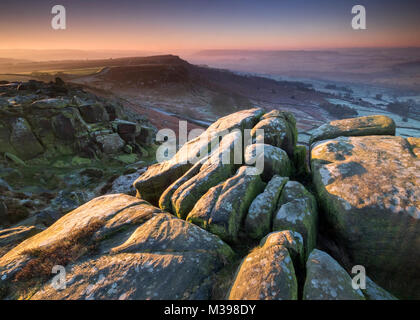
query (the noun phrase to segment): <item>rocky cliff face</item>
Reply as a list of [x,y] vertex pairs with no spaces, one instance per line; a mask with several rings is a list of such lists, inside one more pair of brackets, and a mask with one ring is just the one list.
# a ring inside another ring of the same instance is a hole
[[[136,179],[137,198],[119,193],[94,199],[63,217],[47,229],[20,243],[0,257],[0,293],[4,298],[63,299],[353,299],[395,299],[393,295],[404,298],[420,298],[418,271],[420,246],[419,139],[392,136],[396,127],[389,118],[358,119],[338,121],[323,128],[313,137],[310,156],[311,173],[306,165],[305,149],[296,145],[296,124],[292,114],[277,111],[266,114],[260,109],[249,109],[218,119],[202,136],[185,144],[171,160],[151,166]],[[367,275],[365,288],[353,289],[351,268],[356,265],[365,266]],[[54,289],[51,268],[58,264],[66,267],[66,287],[61,290]],[[253,144],[237,153],[237,145],[243,143],[246,129],[251,131],[248,141]],[[206,152],[222,131],[229,131],[221,139],[218,148]],[[261,157],[265,169],[259,172],[250,160]],[[262,128],[266,138],[263,142],[255,131]],[[17,230],[4,234],[19,237],[19,233],[30,231]],[[264,152],[259,152],[257,145],[264,145]]]
[[7,83],[0,85],[0,208],[0,226],[8,226],[29,218],[36,219],[32,223],[48,226],[59,217],[105,191],[113,180],[113,176],[136,172],[154,152],[152,145],[155,134],[155,130],[146,119],[131,113],[118,102],[105,99],[85,91],[80,87],[69,85],[57,78],[56,82],[46,83],[35,81],[17,83]]

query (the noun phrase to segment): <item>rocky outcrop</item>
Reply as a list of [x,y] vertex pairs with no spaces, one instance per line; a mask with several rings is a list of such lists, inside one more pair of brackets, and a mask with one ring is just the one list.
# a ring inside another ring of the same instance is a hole
[[327,124],[325,124],[314,130],[310,139],[310,144],[323,140],[332,139],[342,136],[359,136],[382,135],[395,135],[396,126],[393,120],[387,116],[377,115],[369,116],[354,118],[333,121]]
[[[121,124],[122,119],[117,119],[113,116],[127,117],[127,110],[123,110],[122,105],[117,103],[113,105],[103,99],[85,92],[81,88],[69,86],[64,83],[55,86],[35,81],[29,86],[21,82],[21,90],[17,90],[10,86],[1,85],[2,96],[10,97],[8,105],[1,108],[0,113],[2,120],[0,126],[0,152],[9,152],[15,154],[24,160],[30,160],[41,156],[48,159],[69,154],[78,154],[82,156],[91,157],[95,155],[101,157],[102,153],[115,153],[116,148],[120,152],[126,141],[121,142],[120,132],[125,139],[126,134]],[[145,121],[135,121],[136,128],[134,134],[134,140],[141,130],[144,122],[146,130],[151,126]],[[129,141],[136,149],[136,141]],[[140,118],[135,116],[130,118],[135,120]],[[106,110],[110,110],[110,116]],[[113,143],[119,146],[113,147]]]
[[318,217],[316,200],[312,194],[306,190],[304,186],[298,182],[294,181],[288,181],[284,187],[278,204],[279,208],[273,219],[273,230],[287,230],[289,229],[300,233],[303,237],[305,245],[305,251],[307,257],[314,247],[315,249],[316,241]]
[[[51,210],[42,210],[33,216],[29,215],[21,226],[0,231],[0,294],[3,298],[64,299],[301,299],[378,300],[399,297],[416,298],[418,294],[419,236],[419,161],[420,139],[382,135],[380,129],[372,136],[347,137],[342,135],[371,132],[381,118],[348,120],[337,137],[311,144],[311,182],[306,161],[306,149],[295,145],[295,122],[289,113],[273,111],[265,115],[261,109],[250,109],[228,116],[214,123],[200,139],[190,140],[171,160],[145,168],[144,161],[125,167],[123,175],[106,176],[107,168],[96,168],[83,157],[71,159],[81,167],[77,174],[66,175],[67,180],[77,180],[84,185],[94,184],[103,193],[134,192],[126,185],[140,175],[134,184],[138,197],[120,194],[111,194],[94,199],[68,214]],[[0,222],[19,216],[18,206],[36,207],[37,200],[13,189],[6,178],[0,181]],[[125,148],[136,140],[137,126],[129,121],[119,121],[112,124],[112,130],[99,130],[94,136],[118,135]],[[51,201],[56,206],[71,208],[79,197],[84,199],[83,191],[61,192]],[[354,265],[363,265],[367,271],[366,288],[353,289],[350,271]],[[55,291],[52,269],[55,265],[63,265],[66,271],[66,289]],[[75,138],[69,124],[87,123],[64,114],[57,121],[63,124],[62,137]],[[23,170],[31,160],[23,160],[8,151],[4,155]],[[12,168],[0,169],[0,177],[19,177],[20,172]],[[37,109],[48,110],[51,101],[37,101]],[[268,138],[263,142],[256,129],[265,129]],[[217,141],[221,143],[208,154],[208,148]],[[56,162],[53,167],[62,168],[65,163]],[[1,198],[5,196],[14,200],[6,203]],[[101,179],[108,179],[105,185],[98,183]],[[47,179],[57,179],[54,174]],[[245,129],[253,133],[247,136]]]
[[184,145],[180,149],[177,153],[171,160],[157,164],[151,168],[141,176],[138,179],[135,184],[139,197],[148,201],[153,204],[157,205],[161,195],[167,188],[184,174],[196,163],[208,155],[208,147],[221,136],[231,132],[236,129],[242,133],[245,129],[252,129],[263,113],[262,109],[251,109],[238,112],[220,119],[214,123],[202,134],[198,137],[189,141]]
[[225,180],[233,175],[237,166],[234,161],[234,156],[235,146],[242,144],[242,136],[240,132],[235,131],[228,134],[222,138],[220,145],[217,150],[214,151],[203,164],[197,174],[181,185],[179,187],[173,194],[171,199],[173,212],[179,217],[185,219],[194,206],[198,199],[205,194],[207,190]]
[[345,270],[329,255],[321,250],[314,249],[307,260],[306,269],[306,279],[303,294],[303,299],[308,300],[365,300],[364,295],[360,289],[355,290],[352,286],[352,280]]
[[222,238],[227,241],[236,241],[242,222],[247,214],[252,201],[264,189],[264,185],[258,175],[251,175],[249,171],[252,167],[243,166],[237,170],[236,175],[210,190],[199,200],[187,217],[187,221],[197,224]]
[[257,143],[249,145],[246,149],[244,156],[246,164],[258,164],[262,163],[264,165],[264,169],[261,176],[264,181],[269,181],[274,175],[285,176],[290,176],[292,172],[292,164],[287,154],[284,150],[274,146],[267,144],[263,144]]
[[290,241],[284,241],[287,236],[274,233],[269,235],[261,247],[254,249],[250,254],[246,256],[238,269],[231,289],[229,295],[229,300],[297,300],[298,296],[298,286],[293,263],[288,250],[289,245],[297,249],[296,240],[290,238]]
[[420,160],[412,150],[412,144],[402,137],[380,136],[367,136],[365,137],[342,137],[317,143],[312,150],[312,160],[313,180],[323,211],[325,219],[329,223],[337,238],[356,263],[363,265],[374,275],[378,283],[394,293],[409,297],[418,297],[419,280],[417,267],[420,263],[420,189]]
[[272,227],[273,214],[276,210],[278,201],[283,190],[284,185],[288,182],[288,177],[282,177],[275,175],[269,182],[262,193],[257,196],[252,202],[245,220],[245,231],[248,236],[254,239],[260,239],[270,232]]
[[[102,189],[118,176],[124,175],[130,165],[134,165],[141,159],[147,163],[155,159],[146,154],[155,148],[149,137],[154,137],[156,131],[145,118],[128,110],[118,101],[111,101],[87,92],[80,87],[68,84],[58,79],[57,82],[46,83],[37,81],[4,84],[0,84],[0,93],[3,103],[0,109],[0,176],[9,186],[5,192],[0,192],[0,200],[9,209],[5,218],[0,220],[0,226],[11,227],[14,223],[29,219],[46,210],[57,213],[52,216],[64,214],[96,196],[102,195]],[[102,171],[100,176],[85,175],[85,169]],[[34,221],[24,221],[25,226],[33,225]]]
[[[198,227],[166,213],[142,200],[124,195],[110,195],[95,199],[63,217],[48,229],[23,242],[0,259],[0,286],[9,298],[15,298],[23,294],[13,280],[17,279],[23,283],[30,285],[34,279],[44,284],[40,287],[33,287],[31,299],[209,299],[211,291],[211,278],[233,255],[232,249],[217,237]],[[67,271],[66,278],[66,289],[57,291],[52,285],[53,281],[46,281],[52,277],[50,268],[57,264],[64,265]]]
[[[292,158],[297,139],[296,121],[292,113],[276,110],[274,110],[262,116],[260,123],[256,124],[251,133],[251,135],[255,138],[257,143],[264,143],[281,148]],[[259,137],[256,130],[264,130],[264,133],[263,137]]]
[[[200,137],[185,144],[171,160],[151,167],[135,182],[138,197],[156,203],[162,208],[219,236],[229,242],[238,240],[239,234],[243,231],[246,237],[260,239],[272,230],[272,214],[276,209],[281,187],[266,193],[272,197],[271,202],[266,204],[265,214],[259,211],[259,201],[255,202],[252,215],[248,215],[250,205],[264,189],[263,181],[268,182],[276,174],[285,177],[291,176],[293,166],[287,152],[275,145],[286,146],[290,154],[294,154],[296,126],[293,116],[287,113],[274,111],[264,115],[262,109],[251,109],[238,112],[219,120],[209,127]],[[269,140],[264,144],[258,142],[257,129],[263,129]],[[208,155],[207,148],[214,145],[215,140],[220,138],[220,144]],[[264,218],[251,222],[254,214]],[[250,217],[245,227],[247,215]]]

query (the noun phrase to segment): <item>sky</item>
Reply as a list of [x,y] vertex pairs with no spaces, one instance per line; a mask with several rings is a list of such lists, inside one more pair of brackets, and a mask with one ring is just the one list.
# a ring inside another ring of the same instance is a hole
[[[420,0],[365,0],[325,0],[315,1],[293,0],[153,0],[53,0],[24,1],[20,0],[0,0],[0,49],[68,49],[91,50],[134,50],[168,52],[174,52],[213,49],[272,50],[307,49],[362,47],[397,47],[420,46]],[[367,30],[354,31],[351,27],[351,8],[358,3],[364,5],[367,13]],[[66,8],[67,30],[53,30],[51,26],[51,10],[54,4],[61,4]]]

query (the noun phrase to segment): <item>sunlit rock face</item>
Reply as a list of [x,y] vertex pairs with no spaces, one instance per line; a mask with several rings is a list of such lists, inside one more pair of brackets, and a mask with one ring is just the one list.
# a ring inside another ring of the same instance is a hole
[[[211,291],[211,278],[233,255],[231,248],[216,236],[194,225],[166,213],[144,201],[127,195],[118,194],[97,198],[68,214],[46,230],[23,242],[0,259],[0,291],[8,298],[26,297],[27,291],[22,292],[14,280],[19,279],[19,285],[26,285],[31,294],[31,299],[209,299]],[[60,262],[66,262],[66,289],[57,291],[52,282],[44,281],[51,277],[51,269],[47,278],[43,278],[36,272]],[[36,283],[42,283],[41,287],[37,286],[30,287]]]
[[[287,152],[288,156],[292,159],[297,140],[297,136],[296,121],[292,113],[276,110],[275,110],[263,115],[260,122],[257,123],[251,132],[252,136],[256,138],[256,142],[263,143],[263,142],[282,149]],[[262,142],[257,134],[257,130],[264,130],[264,139]]]
[[39,232],[42,231],[34,226],[20,226],[12,228],[0,230],[0,257],[1,257],[14,247],[17,244]]
[[257,143],[247,146],[245,151],[244,156],[246,163],[264,163],[264,170],[261,176],[264,181],[269,181],[274,175],[285,176],[290,176],[292,169],[292,164],[287,154],[283,149],[267,144],[262,144]]
[[[271,200],[266,204],[266,214],[260,214],[257,201],[252,211],[263,218],[248,223],[247,230],[243,230],[250,205],[258,195],[264,191],[265,183],[269,182],[274,175],[278,175],[281,179],[289,177],[296,171],[295,153],[297,132],[295,119],[291,113],[275,110],[264,114],[264,110],[256,108],[240,111],[220,119],[210,126],[202,135],[205,139],[197,138],[186,143],[171,160],[150,167],[134,184],[137,190],[137,197],[148,200],[159,205],[161,209],[166,210],[219,236],[226,241],[236,242],[240,233],[244,231],[246,238],[260,239],[272,230],[272,214],[277,208],[277,204],[281,189],[280,185]],[[220,139],[219,146],[208,154],[208,146],[216,139]],[[259,171],[252,167],[261,165],[265,166]],[[249,174],[248,170],[254,170],[256,174]],[[264,130],[262,137],[259,130]],[[247,134],[244,129],[250,130]],[[194,163],[194,159],[199,161]]]
[[312,150],[312,159],[313,181],[327,222],[331,225],[338,239],[350,254],[354,262],[365,266],[374,280],[392,292],[407,297],[420,297],[418,271],[420,260],[420,160],[414,151],[417,147],[418,139],[405,139],[400,137],[382,136],[367,136],[365,137],[342,137],[317,143]]
[[393,120],[387,116],[379,115],[372,115],[374,116],[369,116],[339,120],[336,120],[321,126],[314,131],[310,139],[310,144],[323,140],[332,139],[342,136],[358,136],[381,135],[395,135],[396,126]]
[[[222,183],[217,188],[221,189],[217,192],[213,192],[214,189],[210,189],[197,203],[187,218],[188,221],[195,223],[215,234],[227,241],[236,241],[242,222],[248,213],[249,208],[254,198],[264,190],[264,185],[259,176],[248,174],[247,170],[251,169],[251,167],[243,166],[238,169],[236,174]],[[212,206],[206,206],[209,202]]]
[[215,122],[202,134],[198,137],[189,141],[183,145],[173,158],[167,161],[157,164],[153,166],[136,180],[134,185],[137,190],[138,197],[146,200],[155,205],[158,204],[160,196],[167,188],[184,174],[192,167],[194,163],[208,155],[208,149],[212,142],[219,138],[222,133],[226,134],[235,129],[243,133],[244,129],[252,129],[263,114],[263,110],[259,108],[254,108],[237,112],[219,119]]

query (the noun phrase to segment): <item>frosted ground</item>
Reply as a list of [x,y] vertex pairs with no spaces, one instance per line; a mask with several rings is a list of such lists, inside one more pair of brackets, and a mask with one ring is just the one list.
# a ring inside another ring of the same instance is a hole
[[[390,103],[397,100],[403,102],[411,99],[420,104],[420,95],[397,95],[396,91],[388,88],[368,85],[315,79],[299,78],[271,75],[264,74],[263,76],[280,81],[298,81],[309,84],[317,91],[333,94],[338,98],[327,99],[330,103],[347,106],[356,110],[359,116],[365,116],[379,114],[388,116],[394,120],[397,126],[396,134],[403,137],[420,137],[420,121],[408,117],[404,122],[402,116],[388,111],[385,107]],[[364,106],[339,98],[339,97],[345,94],[349,94],[351,98],[358,100],[360,99],[372,105],[368,107]],[[308,142],[313,129],[305,132],[299,131],[299,142],[304,144]],[[353,90],[351,94],[338,89],[327,89],[326,86],[333,83],[337,88],[344,87]],[[381,99],[376,98],[377,94],[381,94]]]

